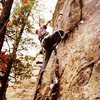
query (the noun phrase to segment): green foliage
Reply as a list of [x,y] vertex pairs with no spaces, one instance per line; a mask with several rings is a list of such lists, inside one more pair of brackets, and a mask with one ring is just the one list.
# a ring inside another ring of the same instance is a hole
[[[29,33],[33,33],[32,28],[33,30],[33,27],[29,17],[31,14],[31,10],[35,9],[35,6],[37,2],[35,1],[37,0],[30,0],[30,1],[27,5],[23,4],[22,0],[20,3],[16,4],[14,8],[13,9],[13,10],[10,21],[8,22],[7,29],[7,33],[6,33],[8,37],[8,40],[12,41],[13,39],[16,43],[17,42],[19,38],[18,38],[21,31],[23,25],[25,25],[24,29],[22,33],[28,34]],[[16,80],[21,80],[27,78],[29,78],[31,76],[32,72],[32,61],[33,57],[23,56],[25,55],[21,54],[19,49],[26,50],[27,50],[27,46],[26,49],[24,45],[29,45],[26,43],[32,42],[32,39],[28,37],[29,38],[22,37],[20,40],[20,45],[17,52],[18,59],[14,62],[11,73],[13,73],[15,76]],[[30,61],[31,58],[31,63]],[[18,56],[19,55],[21,56]]]
[[[20,80],[26,79],[31,77],[32,73],[32,64],[31,66],[32,61],[30,61],[34,58],[27,56],[23,57],[20,58],[22,59],[16,59],[15,63],[14,63],[12,68],[12,72],[14,75],[12,76],[15,78],[16,82],[20,82]],[[16,77],[14,77],[14,76],[15,76]]]
[[[28,17],[29,15],[29,11],[31,16],[31,10],[34,10],[36,6],[37,1],[35,0],[30,0],[29,4],[25,5],[24,5],[22,1],[24,0],[21,0],[21,2],[17,4],[16,5],[13,9],[12,16],[11,14],[11,18],[8,24],[8,29],[7,27],[9,33],[9,29],[11,32],[18,32],[15,34],[18,34],[19,30],[20,30],[22,25],[25,24],[26,28],[25,31],[29,33],[33,33],[32,30],[33,27],[31,21]],[[10,26],[9,24],[10,22]]]

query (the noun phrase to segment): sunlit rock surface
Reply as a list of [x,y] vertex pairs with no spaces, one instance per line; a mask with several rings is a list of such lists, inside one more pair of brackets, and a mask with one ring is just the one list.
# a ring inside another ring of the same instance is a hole
[[[63,71],[61,76],[59,80],[60,84],[59,85],[59,93],[57,99],[58,100],[100,100],[100,0],[58,0],[58,2],[54,13],[53,20],[54,24],[53,22],[54,31],[61,29],[65,30],[66,35],[69,31],[69,34],[68,39],[65,34],[64,42],[63,40],[58,46],[57,51],[58,52],[57,56],[59,60],[59,65]],[[46,69],[43,79],[43,84],[40,91],[41,96],[45,96],[49,95],[50,96],[47,92],[47,88],[50,87],[51,81],[55,76],[54,77],[54,72],[56,64],[55,60],[56,58],[53,52],[50,60]]]

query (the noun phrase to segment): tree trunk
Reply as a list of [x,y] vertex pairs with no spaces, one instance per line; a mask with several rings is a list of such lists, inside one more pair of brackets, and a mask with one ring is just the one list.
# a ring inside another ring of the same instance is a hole
[[10,13],[13,2],[13,0],[7,0],[5,1],[3,0],[1,1],[3,8],[0,18],[0,51],[1,51],[3,44],[6,32],[6,27],[7,23],[9,20]]

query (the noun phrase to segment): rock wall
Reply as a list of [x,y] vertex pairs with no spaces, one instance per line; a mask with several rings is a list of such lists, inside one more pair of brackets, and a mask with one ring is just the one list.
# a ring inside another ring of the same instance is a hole
[[[65,30],[65,34],[67,34],[68,33],[68,37],[65,36],[64,41],[63,41],[58,45],[57,50],[57,56],[55,56],[54,52],[53,52],[48,64],[45,72],[44,75],[40,92],[41,96],[51,96],[50,89],[51,84],[53,83],[56,78],[55,71],[55,67],[59,66],[60,73],[62,71],[60,78],[58,79],[59,85],[57,90],[55,91],[58,92],[55,99],[50,99],[53,100],[100,100],[100,0],[58,0],[55,11],[53,17],[53,23],[54,31],[61,29]],[[58,58],[59,62],[59,65],[58,63],[57,65],[55,60]],[[44,100],[46,99],[41,99]]]

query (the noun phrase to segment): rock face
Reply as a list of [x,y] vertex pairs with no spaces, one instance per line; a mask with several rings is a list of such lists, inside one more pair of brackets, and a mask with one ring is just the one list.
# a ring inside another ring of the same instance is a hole
[[[58,0],[55,11],[53,17],[53,23],[54,31],[61,29],[63,29],[68,36],[68,38],[66,34],[64,40],[58,45],[57,50],[57,56],[55,56],[54,51],[52,54],[48,64],[45,72],[44,75],[40,92],[41,96],[46,96],[44,97],[53,98],[49,100],[52,100],[100,100],[100,0]],[[58,83],[57,88],[54,93],[50,88],[50,87],[56,78],[59,78],[58,79]],[[62,70],[61,76],[57,77],[57,74],[55,74],[55,70],[58,66],[61,73]],[[56,60],[58,58],[59,63],[57,65]],[[53,97],[54,94],[57,97],[54,99]],[[44,100],[46,99],[41,99]]]

